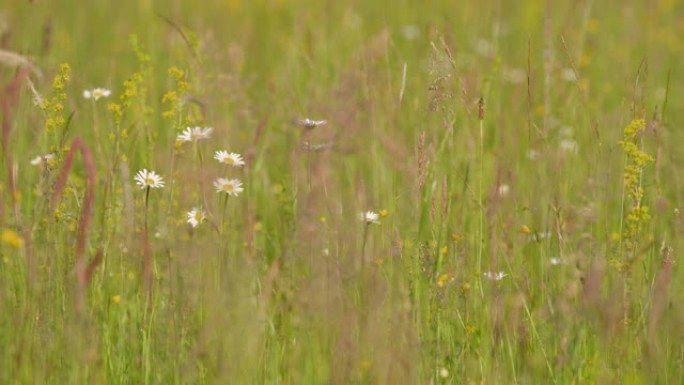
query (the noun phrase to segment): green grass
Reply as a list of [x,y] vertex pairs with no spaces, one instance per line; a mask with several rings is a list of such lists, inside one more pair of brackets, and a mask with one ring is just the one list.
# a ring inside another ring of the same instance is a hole
[[[0,174],[0,383],[15,384],[226,384],[583,384],[587,383],[676,384],[684,383],[684,277],[677,263],[682,247],[682,100],[683,2],[531,2],[479,1],[374,1],[322,2],[294,0],[167,2],[149,0],[116,2],[18,1],[0,5],[1,69],[3,130]],[[211,185],[217,177],[240,178],[245,192],[225,200]],[[177,144],[176,137],[188,126],[214,127],[210,140]],[[132,178],[144,168],[163,176],[164,188],[141,190]],[[243,154],[248,165],[230,169],[212,158],[217,149]],[[204,207],[208,219],[194,229],[185,221],[192,207]],[[96,101],[83,99],[83,89],[109,87],[113,95]],[[327,119],[329,124],[306,131],[292,122],[304,118]],[[13,53],[32,60],[33,70],[27,73],[6,58]],[[380,224],[363,224],[359,211],[381,212]],[[645,128],[632,137],[623,130],[636,119],[645,119]],[[56,158],[35,167],[30,160],[50,152]],[[502,280],[487,280],[486,273],[505,272]],[[37,94],[48,101],[42,109],[32,102]],[[484,117],[478,118],[479,97],[484,98]],[[653,162],[635,160],[642,153],[653,157]]]

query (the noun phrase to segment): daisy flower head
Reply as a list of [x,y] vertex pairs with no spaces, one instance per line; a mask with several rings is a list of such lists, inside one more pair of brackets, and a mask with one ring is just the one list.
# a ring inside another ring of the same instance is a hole
[[177,138],[177,142],[184,142],[197,141],[202,140],[209,139],[214,128],[208,127],[201,127],[197,126],[195,127],[187,127]]
[[307,118],[303,118],[305,119],[297,119],[295,122],[296,124],[301,126],[307,129],[311,129],[315,128],[319,126],[325,125],[329,122],[326,120],[314,120]]
[[358,215],[359,219],[367,224],[379,224],[380,222],[379,218],[380,218],[379,214],[375,212],[371,211],[364,211],[366,212],[362,212]]
[[219,178],[213,182],[216,189],[217,193],[225,193],[234,196],[238,196],[243,190],[241,181],[237,179]]
[[483,275],[486,279],[496,281],[500,281],[508,275],[505,272],[501,271],[499,272],[487,272],[483,273]]
[[229,166],[237,167],[241,167],[245,165],[245,163],[241,155],[236,153],[229,153],[226,151],[216,151],[214,157],[218,161]]
[[187,222],[194,228],[198,227],[205,219],[206,215],[203,209],[201,208],[193,208],[192,210],[187,213]]
[[51,154],[47,154],[39,156],[31,160],[30,164],[35,166],[39,166],[44,164],[48,164],[48,166],[55,157],[55,154],[49,153]]
[[159,188],[164,187],[164,182],[161,176],[152,171],[148,171],[147,169],[143,169],[136,174],[135,179],[137,185],[139,185],[141,189],[150,188]]
[[85,99],[92,99],[96,101],[104,97],[108,97],[111,95],[111,91],[109,89],[101,88],[95,88],[91,90],[84,90],[83,95]]

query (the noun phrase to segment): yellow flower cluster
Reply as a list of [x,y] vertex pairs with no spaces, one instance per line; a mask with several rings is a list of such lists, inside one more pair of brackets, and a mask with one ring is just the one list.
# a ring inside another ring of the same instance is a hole
[[640,149],[637,143],[637,134],[645,129],[645,123],[644,119],[635,119],[624,129],[623,138],[619,143],[626,155],[628,164],[624,168],[624,185],[626,193],[630,200],[632,207],[626,218],[623,237],[626,246],[628,250],[633,250],[637,245],[639,235],[645,223],[649,222],[650,218],[650,214],[648,208],[642,204],[644,193],[641,182],[642,174],[644,169],[649,163],[654,162],[654,158]]
[[70,79],[71,67],[67,64],[61,64],[57,74],[54,79],[52,87],[53,91],[53,96],[41,102],[40,107],[46,115],[45,128],[48,133],[54,132],[65,124],[66,121],[63,115],[64,107],[63,103],[66,99],[66,95],[65,88]]
[[182,108],[182,97],[191,89],[191,85],[185,78],[186,75],[184,71],[174,66],[169,68],[168,73],[169,78],[175,83],[174,89],[167,91],[162,98],[162,103],[170,105],[168,110],[162,112],[162,117],[165,118],[174,120],[179,126],[174,128],[180,128],[180,117]]
[[[119,98],[120,103],[113,102],[108,104],[107,109],[113,116],[119,136],[124,139],[129,135],[126,129],[120,130],[124,115],[127,110],[134,115],[137,111],[142,114],[142,118],[146,121],[151,114],[151,109],[145,105],[145,98],[146,90],[144,81],[145,75],[150,73],[149,61],[151,60],[149,55],[145,53],[139,43],[136,35],[131,35],[129,40],[133,50],[135,53],[140,67],[139,71],[132,74],[130,78],[124,81],[124,90]],[[139,107],[136,111],[132,103],[137,97],[141,103]],[[114,133],[110,133],[110,140],[114,139]]]

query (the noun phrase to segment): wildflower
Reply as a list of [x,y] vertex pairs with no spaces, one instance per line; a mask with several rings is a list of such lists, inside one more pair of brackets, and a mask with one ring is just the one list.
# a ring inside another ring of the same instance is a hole
[[91,90],[84,90],[83,93],[83,97],[86,99],[93,99],[96,101],[104,97],[108,97],[111,95],[111,91],[109,89],[101,88],[95,88]]
[[384,209],[383,209],[378,212],[380,213],[378,213],[381,218],[385,218],[389,216],[390,214],[388,210]]
[[530,242],[540,242],[545,239],[548,239],[552,237],[552,233],[548,231],[544,231],[546,232],[534,232],[529,235],[528,234],[527,240]]
[[449,377],[449,373],[448,369],[444,368],[440,368],[439,372],[439,376],[444,379],[448,378]]
[[449,274],[445,273],[446,274],[441,274],[441,275],[437,277],[436,283],[438,287],[443,287],[449,282],[450,278],[451,278]]
[[571,68],[563,68],[560,75],[562,80],[566,82],[575,82],[577,81],[577,77],[575,71]]
[[55,154],[49,153],[51,154],[46,154],[41,156],[37,156],[37,157],[31,160],[30,164],[35,166],[39,166],[43,164],[44,163],[48,163],[55,158]]
[[194,229],[198,226],[205,220],[206,216],[206,215],[203,209],[199,208],[193,208],[192,210],[187,213],[187,221]]
[[514,84],[521,84],[527,80],[527,74],[525,70],[518,68],[512,68],[510,69],[503,69],[502,74],[503,78],[508,82]]
[[489,41],[483,38],[479,38],[476,42],[475,45],[475,49],[478,54],[485,57],[493,57],[495,53],[496,50],[494,44],[493,44]]
[[565,264],[569,263],[564,259],[555,257],[550,259],[549,261],[551,265],[556,266]]
[[297,119],[295,122],[296,124],[301,126],[307,129],[311,129],[315,128],[319,126],[325,125],[329,122],[326,120],[314,120],[307,118],[303,119]]
[[419,27],[416,25],[412,24],[408,24],[408,25],[403,26],[402,31],[403,37],[408,40],[410,41],[415,40],[421,35],[421,31]]
[[34,105],[41,108],[45,105],[45,100],[42,95],[38,94],[40,93],[35,93],[32,99]]
[[380,223],[379,218],[379,214],[372,211],[365,211],[367,212],[362,212],[358,215],[359,219],[367,224],[378,224]]
[[243,191],[241,180],[235,179],[219,178],[213,183],[218,193],[224,192],[230,195],[237,196]]
[[241,155],[236,153],[229,153],[226,151],[216,151],[214,157],[219,162],[230,166],[237,167],[241,167],[245,165],[245,163]]
[[571,139],[564,139],[560,141],[559,145],[559,149],[563,151],[572,152],[577,152],[578,150],[578,146],[577,142]]
[[20,235],[16,232],[10,229],[6,229],[2,231],[0,239],[3,243],[11,246],[17,249],[21,248],[23,244],[23,240]]
[[487,272],[483,273],[483,275],[486,279],[495,281],[499,281],[508,275],[505,272],[501,271],[499,272]]
[[508,194],[510,190],[510,186],[507,184],[501,184],[498,189],[498,195],[503,197],[504,196],[508,195]]
[[195,142],[200,140],[209,139],[212,132],[214,128],[208,127],[201,127],[197,126],[195,127],[187,127],[177,138],[177,142],[186,142],[195,141]]
[[135,179],[136,183],[142,188],[140,189],[149,188],[159,188],[164,187],[164,183],[163,179],[159,175],[154,172],[143,169],[136,174]]
[[116,303],[114,304],[119,304],[121,301],[121,296],[119,295],[115,295],[111,297],[112,302]]

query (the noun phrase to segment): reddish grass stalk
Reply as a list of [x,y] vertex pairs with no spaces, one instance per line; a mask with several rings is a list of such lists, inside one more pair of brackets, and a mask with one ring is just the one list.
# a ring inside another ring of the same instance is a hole
[[79,136],[72,143],[70,149],[65,158],[59,175],[56,181],[54,190],[51,201],[52,211],[66,186],[67,177],[73,164],[74,157],[76,152],[80,151],[85,165],[87,181],[82,213],[79,222],[75,255],[75,267],[78,285],[77,290],[77,306],[79,310],[83,309],[86,288],[93,275],[95,269],[102,259],[102,252],[99,250],[94,259],[88,264],[85,257],[85,251],[93,208],[94,202],[94,195],[96,179],[96,169],[94,159],[90,150],[84,143]]
[[[13,209],[14,217],[18,218],[19,212],[15,182],[15,178],[12,158],[9,146],[12,128],[12,124],[16,110],[22,85],[32,70],[28,67],[22,67],[17,72],[14,77],[5,88],[0,101],[0,105],[3,114],[2,121],[2,137],[1,139],[2,149],[5,156],[5,161],[8,171],[8,188]],[[4,204],[0,203],[0,225],[4,220]]]

